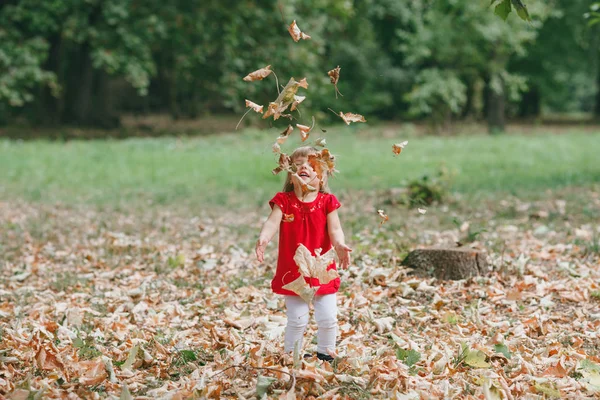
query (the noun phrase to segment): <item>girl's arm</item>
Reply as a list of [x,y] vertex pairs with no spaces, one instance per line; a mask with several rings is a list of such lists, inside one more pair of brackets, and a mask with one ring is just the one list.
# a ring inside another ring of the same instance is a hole
[[259,262],[264,262],[264,252],[268,243],[269,243],[273,236],[276,232],[280,224],[282,219],[283,213],[280,207],[275,203],[271,212],[269,216],[263,225],[258,239],[255,247],[255,251],[257,258]]
[[327,215],[327,219],[328,231],[330,239],[335,250],[338,256],[340,263],[340,268],[344,269],[348,268],[350,261],[350,257],[349,253],[353,250],[345,244],[345,238],[338,215],[337,210],[334,210]]

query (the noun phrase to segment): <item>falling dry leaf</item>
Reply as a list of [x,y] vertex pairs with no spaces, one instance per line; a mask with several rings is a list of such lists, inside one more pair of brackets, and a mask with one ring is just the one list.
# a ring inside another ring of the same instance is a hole
[[301,31],[297,25],[295,20],[288,26],[288,30],[294,41],[297,42],[301,39],[305,40],[310,38],[312,37],[308,35]]
[[301,103],[305,100],[306,96],[302,96],[294,95],[294,100],[291,105],[290,107],[290,111],[294,111],[300,103]]
[[258,113],[263,113],[263,106],[261,105],[259,105],[247,99],[245,101],[246,107],[249,107]]
[[420,214],[424,214],[428,211],[425,209],[421,208],[417,208],[417,210]]
[[275,142],[272,146],[272,149],[273,153],[279,153],[281,152],[281,148],[279,144],[279,143]]
[[310,303],[314,297],[315,294],[319,287],[310,287],[302,275],[295,280],[283,286],[283,289],[289,290],[297,294],[308,303]]
[[313,115],[312,120],[313,123],[311,127],[305,126],[307,125],[296,124],[296,127],[300,130],[301,134],[301,141],[303,142],[307,140],[309,136],[310,131],[314,128],[315,123],[315,119]]
[[326,146],[326,139],[324,138],[317,138],[319,139],[315,140],[315,146],[324,147]]
[[282,132],[280,134],[276,141],[279,144],[283,144],[287,139],[293,130],[294,129],[292,125],[288,125],[288,127]]
[[339,114],[332,110],[333,109],[328,109],[331,111],[336,115],[337,115],[342,118],[344,122],[348,125],[352,122],[366,122],[366,120],[363,116],[359,114],[349,113],[344,113],[340,111]]
[[293,173],[292,176],[300,185],[302,194],[302,197],[306,196],[308,193],[316,191],[318,189],[310,185],[306,184],[297,173]]
[[264,79],[272,73],[272,69],[270,71],[271,65],[267,65],[267,66],[258,70],[252,72],[243,78],[243,80],[248,82],[260,80]]
[[328,149],[322,149],[319,153],[322,160],[327,164],[327,168],[329,175],[333,176],[335,172],[339,172],[335,169],[335,156],[330,153]]
[[341,69],[339,65],[337,67],[329,71],[328,72],[328,76],[330,77],[330,81],[334,86],[336,94],[336,99],[338,93],[343,97],[337,86],[339,79],[340,75],[340,71]]
[[287,171],[291,171],[291,161],[290,157],[286,154],[281,152],[278,161],[279,166],[272,170],[272,174],[276,175],[280,172],[285,170]]
[[381,218],[381,220],[380,224],[382,225],[389,220],[389,218],[387,214],[385,214],[384,210],[380,209],[376,211],[378,212],[378,213]]
[[399,155],[407,144],[408,144],[408,141],[404,141],[402,142],[397,144],[393,144],[393,152],[395,155]]
[[263,119],[267,118],[272,115],[274,120],[278,119],[286,109],[296,101],[298,96],[296,94],[299,87],[307,88],[308,84],[305,78],[298,82],[292,77],[288,82],[274,102],[270,102],[266,112],[263,114]]

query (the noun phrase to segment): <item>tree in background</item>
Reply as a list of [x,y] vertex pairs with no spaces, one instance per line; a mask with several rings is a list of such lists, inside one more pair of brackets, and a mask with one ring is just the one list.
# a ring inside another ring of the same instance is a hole
[[[443,130],[453,119],[487,119],[491,131],[503,129],[506,114],[512,115],[517,105],[521,116],[537,115],[543,106],[555,112],[589,108],[593,95],[597,56],[596,34],[587,36],[581,12],[585,0],[558,0],[550,6],[542,2],[530,2],[531,22],[524,22],[515,15],[528,19],[520,0],[478,1],[456,0],[442,2],[430,0],[403,2],[392,0],[243,0],[175,0],[168,2],[132,0],[19,0],[0,4],[0,119],[9,122],[21,118],[38,124],[61,123],[115,127],[122,112],[168,112],[175,118],[193,118],[208,113],[241,112],[246,98],[263,105],[274,99],[274,79],[249,84],[241,79],[249,72],[271,64],[283,84],[292,76],[308,79],[311,94],[302,105],[301,124],[315,113],[318,121],[334,117],[326,108],[363,113],[374,119],[429,119],[437,130]],[[293,19],[313,38],[297,44],[291,41],[286,28]],[[343,96],[337,98],[326,72],[338,66],[342,67],[338,86]],[[593,50],[594,64],[586,61]]]
[[411,22],[403,29],[399,29],[397,34],[401,39],[401,48],[405,56],[405,65],[415,71],[416,77],[412,90],[407,94],[413,115],[428,115],[436,125],[448,122],[452,116],[470,115],[476,118],[484,111],[490,131],[501,131],[505,128],[506,100],[516,100],[525,88],[525,77],[512,73],[508,68],[510,57],[514,55],[524,56],[527,51],[526,45],[533,42],[547,14],[545,6],[539,4],[532,8],[533,21],[527,25],[518,19],[501,20],[489,12],[487,5],[467,0],[458,0],[450,2],[419,0],[410,3],[410,9],[403,17]]
[[34,0],[22,0],[2,5],[0,9],[0,23],[2,34],[10,40],[0,42],[0,51],[7,56],[4,61],[10,72],[2,74],[10,79],[24,75],[20,71],[24,65],[31,79],[12,79],[11,86],[13,92],[11,106],[22,106],[27,102],[36,103],[37,107],[30,108],[28,117],[46,123],[70,123],[114,127],[117,121],[112,108],[111,79],[123,78],[143,95],[148,89],[151,74],[156,70],[151,55],[151,46],[164,32],[162,21],[157,14],[162,6],[160,1],[108,0],[49,0],[42,2]]

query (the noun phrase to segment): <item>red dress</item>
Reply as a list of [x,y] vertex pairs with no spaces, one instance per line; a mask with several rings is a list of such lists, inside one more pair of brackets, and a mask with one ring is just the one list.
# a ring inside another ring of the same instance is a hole
[[[315,256],[315,249],[322,249],[321,254],[324,254],[332,248],[327,225],[327,215],[342,206],[333,194],[319,193],[314,201],[305,203],[300,201],[292,190],[291,192],[278,192],[269,203],[272,209],[275,203],[280,207],[283,212],[282,221],[280,225],[278,261],[275,275],[271,283],[272,291],[278,294],[298,296],[294,292],[284,289],[283,286],[297,279],[301,275],[293,258],[297,248],[301,243]],[[340,278],[335,279],[321,286],[317,278],[304,278],[312,286],[320,286],[315,295],[322,295],[336,293],[340,286]],[[327,269],[336,269],[335,261]]]

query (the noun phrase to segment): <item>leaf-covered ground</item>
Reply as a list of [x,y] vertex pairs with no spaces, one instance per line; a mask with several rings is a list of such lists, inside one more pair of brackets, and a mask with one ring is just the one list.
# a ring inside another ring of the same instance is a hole
[[[486,399],[598,398],[600,386],[600,191],[587,189],[548,194],[543,201],[525,202],[513,197],[468,203],[456,198],[448,205],[430,206],[425,215],[401,206],[386,205],[379,196],[343,195],[341,217],[354,254],[353,266],[342,274],[343,285],[339,294],[339,326],[338,357],[332,365],[313,358],[296,361],[281,355],[285,319],[282,298],[271,293],[269,285],[276,258],[276,245],[268,245],[266,262],[260,265],[251,250],[268,207],[252,211],[193,210],[184,207],[108,210],[82,206],[0,203],[0,397],[15,398],[251,398],[264,393],[269,398],[373,398],[422,399],[435,398]],[[447,283],[411,277],[399,262],[414,247],[453,246],[459,240],[474,248],[485,249],[495,270],[489,277]],[[314,352],[315,324],[307,330],[305,352]],[[375,209],[385,207],[391,221],[381,226]]]

